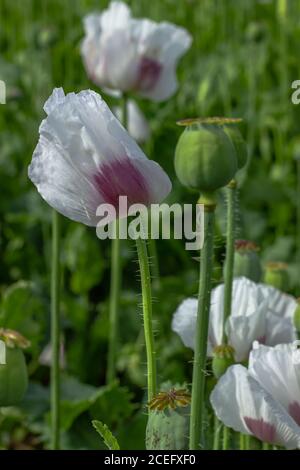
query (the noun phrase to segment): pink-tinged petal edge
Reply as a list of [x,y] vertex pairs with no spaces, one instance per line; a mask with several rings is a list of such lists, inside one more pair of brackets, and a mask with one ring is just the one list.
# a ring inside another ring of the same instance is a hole
[[244,417],[244,420],[247,427],[252,434],[260,440],[264,442],[267,442],[272,444],[276,443],[276,429],[274,425],[264,421],[263,419],[256,419],[249,417]]
[[113,205],[118,210],[119,196],[127,196],[128,205],[139,203],[147,206],[151,203],[150,199],[150,195],[147,182],[144,176],[128,157],[123,157],[120,159],[115,159],[111,162],[102,164],[99,168],[98,173],[94,175],[94,181],[97,189],[106,203]]

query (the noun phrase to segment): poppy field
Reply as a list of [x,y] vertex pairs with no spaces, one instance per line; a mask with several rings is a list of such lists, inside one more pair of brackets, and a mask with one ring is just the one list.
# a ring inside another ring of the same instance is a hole
[[0,0],[0,450],[195,450],[300,450],[300,132],[299,0],[123,0]]

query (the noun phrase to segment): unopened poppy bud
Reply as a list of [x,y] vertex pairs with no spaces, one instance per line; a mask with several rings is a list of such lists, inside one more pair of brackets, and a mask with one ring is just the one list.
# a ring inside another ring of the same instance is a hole
[[238,169],[244,168],[245,164],[246,166],[248,153],[247,152],[247,146],[245,140],[244,140],[242,135],[237,127],[233,125],[227,125],[223,127],[224,131],[230,139],[234,147],[236,152]]
[[298,305],[294,313],[294,325],[298,333],[300,333],[300,298],[297,299]]
[[218,379],[225,373],[228,368],[235,363],[234,356],[234,348],[229,345],[221,345],[215,347],[213,353],[212,368],[214,376]]
[[213,192],[225,186],[234,176],[238,168],[236,153],[235,149],[230,139],[220,125],[200,122],[191,120],[187,122],[185,130],[181,135],[178,141],[175,154],[175,170],[178,178],[182,184],[188,187],[196,189],[201,192]]
[[5,350],[0,365],[0,407],[13,406],[18,404],[22,399],[26,391],[28,383],[28,378],[26,364],[24,354],[21,348],[26,348],[30,343],[20,334],[12,330],[8,330],[1,328],[0,331],[0,339],[5,345]]
[[261,282],[262,272],[261,262],[258,253],[259,248],[256,244],[250,241],[246,240],[236,240],[235,244],[234,267],[234,277],[241,277],[243,276],[255,282]]
[[282,262],[270,262],[265,265],[264,279],[264,283],[271,285],[276,288],[283,291],[287,290],[289,283],[289,277],[287,269],[288,265]]

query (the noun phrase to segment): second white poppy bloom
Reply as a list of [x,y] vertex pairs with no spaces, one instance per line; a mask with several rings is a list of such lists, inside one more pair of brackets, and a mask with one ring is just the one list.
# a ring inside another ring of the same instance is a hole
[[161,101],[170,97],[177,90],[176,66],[179,59],[191,45],[191,37],[185,29],[166,22],[158,23],[146,19],[136,20],[131,17],[131,13],[127,5],[122,2],[113,1],[107,10],[100,14],[91,14],[84,18],[85,37],[82,44],[81,51],[86,70],[91,80],[97,85],[106,89],[127,92],[135,92],[142,96],[155,101]]
[[[233,284],[232,306],[231,314],[227,320],[225,330],[230,345],[235,349],[235,359],[239,362],[247,359],[252,346],[253,341],[257,340],[268,345],[274,345],[280,343],[287,343],[296,339],[292,318],[292,313],[297,304],[294,298],[283,293],[274,288],[267,286],[255,283],[243,277],[234,279]],[[175,313],[172,322],[172,328],[182,339],[185,345],[194,348],[194,335],[196,326],[197,308],[198,303],[196,299],[191,298],[184,300]],[[224,283],[213,289],[211,299],[208,352],[211,355],[214,348],[222,343],[223,334],[224,290]]]
[[63,89],[59,88],[54,90],[44,107],[47,117],[40,126],[40,138],[29,167],[29,177],[36,186],[42,197],[56,210],[71,219],[93,227],[100,223],[99,219],[96,215],[97,209],[102,203],[108,203],[117,210],[120,196],[127,196],[128,206],[138,203],[148,206],[152,203],[158,203],[166,197],[171,189],[171,183],[167,175],[157,163],[148,159],[113,114],[99,95],[89,90],[65,95]]
[[244,366],[236,365],[229,368],[216,385],[210,397],[212,405],[217,416],[225,425],[243,433],[253,435],[262,441],[283,446],[289,449],[300,448],[300,353],[296,344],[280,345],[273,347],[268,347],[256,344],[250,354],[248,371]]

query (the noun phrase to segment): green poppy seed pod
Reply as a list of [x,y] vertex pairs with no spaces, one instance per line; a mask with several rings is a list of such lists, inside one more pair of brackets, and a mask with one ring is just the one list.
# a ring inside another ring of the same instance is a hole
[[256,244],[247,240],[236,240],[235,244],[234,267],[234,277],[239,277],[243,276],[255,282],[260,282],[262,277],[262,268],[260,259],[258,253],[258,248]]
[[189,424],[190,411],[189,407],[184,409],[168,409],[161,411],[150,411],[146,431],[146,450],[183,450],[188,448]]
[[219,379],[226,371],[229,367],[235,363],[234,356],[234,348],[229,345],[221,345],[214,348],[213,352],[212,369],[214,375],[216,379]]
[[287,269],[288,265],[282,262],[270,262],[266,264],[264,274],[264,283],[271,285],[276,288],[283,291],[287,290],[289,286],[289,277]]
[[175,170],[178,178],[182,184],[188,187],[196,189],[200,192],[213,192],[225,186],[234,176],[238,168],[237,163],[236,151],[231,141],[224,131],[221,126],[216,125],[195,123],[186,127],[179,139],[176,147],[175,158]]
[[237,127],[233,125],[227,125],[223,127],[223,129],[226,134],[230,139],[234,147],[236,152],[238,169],[242,168],[246,165],[248,156],[247,146],[245,141],[242,136],[242,135]]
[[297,299],[298,305],[295,311],[294,316],[294,325],[299,335],[300,333],[300,298]]
[[21,348],[26,348],[30,343],[20,334],[12,330],[0,328],[0,340],[4,342],[5,348],[5,353],[0,364],[0,407],[11,406],[17,405],[22,399],[26,391],[28,383],[28,378],[26,364],[24,354]]
[[22,399],[27,389],[28,381],[27,371],[24,354],[22,350],[18,348],[13,348],[6,346],[6,364],[0,364],[0,407],[11,406],[17,405]]
[[149,404],[149,414],[146,432],[146,450],[183,450],[188,448],[189,425],[190,415],[190,394],[184,389],[172,389],[166,392],[159,392]]

